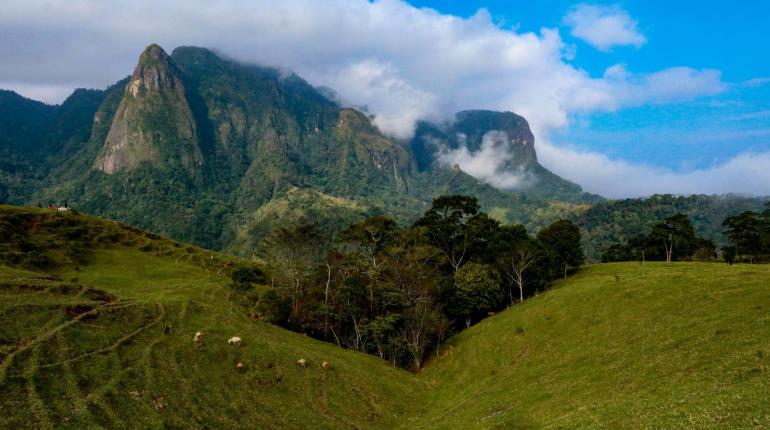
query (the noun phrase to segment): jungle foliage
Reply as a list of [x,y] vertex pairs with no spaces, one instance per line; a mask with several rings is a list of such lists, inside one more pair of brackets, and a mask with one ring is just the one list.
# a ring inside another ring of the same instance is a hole
[[428,351],[439,348],[444,339],[489,315],[548,288],[553,279],[563,276],[567,267],[576,267],[583,263],[579,230],[568,220],[559,221],[545,230],[542,238],[530,236],[522,225],[502,225],[480,210],[477,199],[465,196],[442,196],[434,200],[431,208],[410,227],[402,227],[386,216],[375,216],[349,226],[334,238],[313,223],[281,227],[270,234],[258,252],[268,267],[270,288],[254,306],[255,313],[271,322],[347,348],[374,354],[399,366],[419,370]]

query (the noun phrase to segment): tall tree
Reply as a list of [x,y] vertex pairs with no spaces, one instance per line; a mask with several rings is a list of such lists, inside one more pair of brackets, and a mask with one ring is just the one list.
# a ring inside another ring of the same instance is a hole
[[426,227],[428,238],[432,244],[440,250],[455,273],[467,259],[472,238],[472,230],[468,224],[470,219],[479,213],[479,206],[477,201],[474,197],[460,196],[442,196],[433,200],[432,207],[414,225]]
[[381,274],[385,267],[386,259],[383,252],[398,235],[398,226],[392,219],[382,216],[375,216],[350,226],[340,234],[340,240],[347,249],[349,254],[357,256],[364,261],[365,270],[368,280],[367,286],[369,294],[369,310],[373,313],[374,305],[374,297]]
[[656,241],[663,246],[665,253],[665,261],[670,262],[673,260],[675,255],[680,259],[692,256],[698,246],[694,229],[688,217],[683,214],[677,214],[667,218],[662,222],[653,226],[652,232],[649,237],[652,241]]
[[486,265],[475,263],[468,263],[460,268],[456,274],[455,280],[456,292],[461,307],[461,311],[466,317],[466,327],[470,326],[472,317],[477,314],[483,314],[494,308],[499,304],[501,297],[500,280],[497,271]]
[[577,267],[584,263],[585,257],[581,244],[581,234],[579,229],[571,220],[558,220],[540,231],[537,237],[553,255],[562,269],[565,280],[567,276],[567,271],[569,267]]
[[734,245],[737,253],[741,256],[749,256],[751,262],[754,262],[755,257],[763,252],[763,243],[767,235],[767,223],[758,213],[751,211],[747,211],[735,216],[729,217],[724,220],[723,225],[727,228],[726,235]]
[[274,281],[278,277],[279,284],[289,289],[292,303],[292,316],[296,318],[299,312],[300,298],[304,293],[308,279],[316,268],[321,264],[326,253],[326,245],[328,241],[316,224],[302,224],[277,229],[266,238],[258,252],[268,263],[271,269]]
[[510,303],[513,304],[513,299],[512,288],[517,288],[519,292],[519,302],[523,302],[525,285],[527,280],[526,276],[529,270],[533,269],[536,264],[540,261],[541,257],[537,251],[535,245],[532,241],[526,241],[519,244],[507,254],[502,256],[499,263],[509,282],[509,293]]

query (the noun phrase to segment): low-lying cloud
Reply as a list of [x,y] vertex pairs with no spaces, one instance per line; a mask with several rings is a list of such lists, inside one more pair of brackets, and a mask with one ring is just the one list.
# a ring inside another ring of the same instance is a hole
[[465,172],[496,187],[507,190],[524,189],[533,185],[536,179],[531,173],[521,168],[514,170],[510,168],[513,157],[509,136],[504,131],[493,130],[486,133],[482,138],[482,143],[476,151],[469,150],[464,134],[459,136],[460,146],[454,150],[445,146],[440,147],[437,160],[441,165],[451,168],[458,166]]
[[[80,86],[105,87],[130,73],[142,48],[153,41],[170,50],[183,44],[211,47],[237,60],[290,68],[313,84],[332,87],[346,104],[367,107],[379,129],[398,138],[409,138],[418,119],[441,120],[464,108],[509,110],[525,116],[539,136],[547,136],[550,130],[568,125],[572,115],[614,110],[651,103],[670,103],[718,93],[726,88],[718,71],[676,67],[640,75],[617,64],[600,76],[593,76],[571,63],[573,50],[562,39],[558,30],[545,28],[536,33],[519,31],[498,25],[484,8],[468,18],[446,15],[430,9],[416,8],[401,0],[324,0],[221,0],[191,4],[186,0],[111,2],[92,0],[5,0],[0,18],[0,81],[26,95],[60,103],[64,88]],[[645,42],[635,23],[623,10],[594,10],[580,5],[570,13],[574,33],[602,49],[624,44],[639,45]],[[573,152],[555,148],[541,139],[537,150],[557,152],[541,158],[546,166],[567,177],[584,167],[559,162]],[[614,32],[606,39],[579,30],[589,17]],[[621,185],[589,183],[588,189],[610,195],[625,195]],[[494,163],[494,157],[486,154],[477,162],[462,164],[467,171],[484,162]],[[492,175],[484,178],[491,183],[507,183],[514,179]],[[625,180],[627,195],[637,194],[637,187]],[[733,191],[748,191],[747,187],[738,183]],[[457,153],[452,156],[463,161],[469,154]],[[588,162],[578,156],[574,162]]]
[[614,160],[603,154],[571,148],[557,147],[550,144],[545,140],[539,146],[538,158],[555,172],[581,185],[586,191],[597,193],[610,198],[640,197],[655,194],[723,194],[737,192],[765,196],[770,195],[770,152],[742,153],[724,163],[705,168],[680,171],[642,164],[633,164],[623,160]]

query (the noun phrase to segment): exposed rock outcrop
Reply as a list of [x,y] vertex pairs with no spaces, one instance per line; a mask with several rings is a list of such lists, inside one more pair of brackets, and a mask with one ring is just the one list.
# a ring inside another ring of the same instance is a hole
[[157,165],[172,164],[180,164],[189,169],[193,169],[204,161],[198,145],[198,137],[195,122],[185,94],[185,88],[180,73],[164,50],[154,43],[145,49],[125,89],[125,93],[113,120],[102,151],[96,161],[95,168],[109,174],[122,170],[129,170],[135,168],[142,162],[150,162]]

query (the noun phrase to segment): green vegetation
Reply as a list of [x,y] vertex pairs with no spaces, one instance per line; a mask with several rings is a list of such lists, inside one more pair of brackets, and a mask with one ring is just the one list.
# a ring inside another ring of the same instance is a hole
[[[770,342],[767,337],[770,266],[693,263],[629,263],[589,266],[551,289],[484,320],[441,344],[418,375],[397,369],[378,359],[297,334],[251,318],[237,298],[244,294],[266,294],[271,290],[253,263],[174,242],[112,222],[43,210],[0,207],[2,232],[14,231],[0,257],[0,428],[70,428],[115,427],[264,428],[763,428],[770,426],[766,405],[770,402]],[[461,285],[481,283],[492,290],[488,269],[481,263],[461,266]],[[35,260],[19,260],[9,249],[30,245],[53,262],[42,269]],[[65,245],[90,249],[77,261],[67,256]],[[243,338],[241,347],[226,344],[231,335]],[[88,227],[93,235],[78,236],[81,227]],[[204,333],[202,343],[192,341],[197,331]],[[300,357],[308,360],[307,369],[295,364]]]
[[611,201],[601,202],[584,211],[574,213],[570,218],[581,228],[585,253],[589,261],[599,261],[602,255],[610,246],[623,244],[636,237],[649,234],[653,226],[676,214],[682,214],[690,217],[696,236],[712,241],[718,247],[726,246],[728,242],[723,233],[724,229],[722,223],[725,218],[747,211],[761,211],[766,200],[758,198],[748,198],[734,195],[716,196],[697,195],[687,196],[655,195],[648,198]]
[[[392,428],[416,406],[423,384],[407,373],[381,364],[376,358],[340,349],[247,317],[232,299],[228,284],[233,280],[248,282],[259,279],[248,262],[179,244],[117,224],[65,213],[0,207],[0,219],[21,221],[27,240],[36,244],[48,244],[42,252],[49,257],[63,255],[62,248],[71,229],[85,226],[99,234],[116,233],[120,241],[81,241],[94,251],[77,264],[67,259],[40,272],[0,265],[0,428],[8,428],[174,427],[195,428],[316,428],[365,427]],[[240,348],[226,343],[232,335],[243,338]],[[310,362],[306,370],[294,363],[302,357]],[[196,331],[203,332],[203,342],[192,342]],[[324,359],[330,363],[329,369],[320,368]]]
[[647,236],[636,236],[623,245],[616,244],[609,247],[602,256],[602,262],[637,261],[691,261],[695,260],[702,261],[711,261],[717,259],[716,248],[712,241],[705,239],[696,236],[692,224],[687,216],[683,214],[676,214],[654,225]]
[[725,258],[730,264],[737,259],[747,261],[751,263],[770,261],[770,201],[766,205],[767,209],[762,214],[752,211],[747,211],[735,216],[726,218],[723,225],[727,228],[726,235],[732,243],[732,245],[724,249]]
[[429,362],[421,377],[432,389],[418,416],[409,428],[664,428],[668,429],[713,428],[768,428],[770,417],[766,406],[770,401],[770,339],[767,335],[770,267],[705,263],[618,263],[590,266],[565,281],[559,281],[553,289],[486,320],[456,336],[441,347],[440,357]]
[[560,220],[543,230],[542,240],[530,237],[523,226],[503,226],[480,211],[476,199],[464,196],[442,196],[434,200],[431,208],[410,228],[400,228],[394,220],[383,216],[372,217],[348,227],[337,237],[322,232],[316,224],[299,224],[276,229],[264,240],[260,255],[268,265],[272,289],[260,299],[253,299],[257,313],[273,323],[351,349],[376,355],[399,366],[419,371],[425,355],[439,346],[444,339],[514,302],[514,289],[518,301],[548,287],[552,279],[567,275],[567,268],[581,265],[580,232],[570,220]]
[[[608,246],[623,243],[677,212],[690,216],[697,234],[721,247],[727,244],[721,224],[726,217],[761,209],[761,200],[732,196],[657,197],[607,202],[554,175],[537,162],[532,135],[525,119],[510,112],[462,111],[452,124],[419,124],[413,141],[401,143],[379,133],[367,113],[344,108],[297,76],[274,69],[230,62],[203,48],[179,47],[168,57],[158,45],[150,45],[141,56],[132,76],[103,91],[78,89],[60,106],[47,106],[6,91],[0,92],[0,202],[31,205],[68,202],[79,211],[120,221],[185,242],[240,255],[251,255],[255,247],[275,228],[293,222],[317,222],[333,232],[374,215],[390,216],[403,226],[410,225],[439,195],[469,195],[478,198],[481,208],[503,224],[523,224],[532,235],[558,219],[570,219],[581,228],[587,261],[598,261]],[[450,166],[436,166],[435,157],[439,147],[479,149],[487,138],[507,146],[512,158],[502,169],[519,174],[532,186],[520,192],[501,191]]]

